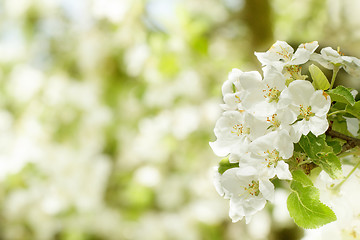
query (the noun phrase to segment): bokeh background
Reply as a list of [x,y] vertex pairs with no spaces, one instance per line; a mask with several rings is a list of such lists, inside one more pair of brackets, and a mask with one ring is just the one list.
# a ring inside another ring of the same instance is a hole
[[[232,67],[246,71],[262,69],[252,52],[266,50],[277,40],[285,40],[296,48],[300,43],[318,40],[321,46],[339,47],[347,55],[360,57],[360,2],[355,0],[195,0],[0,0],[0,240],[136,240],[301,239],[302,231],[296,227],[286,212],[286,186],[277,190],[275,204],[270,204],[247,225],[243,222],[232,223],[228,216],[228,202],[217,194],[212,184],[212,169],[220,159],[211,152],[208,142],[216,140],[212,129],[221,112],[219,105],[222,101],[221,87]],[[351,79],[344,85],[358,87],[358,80]]]

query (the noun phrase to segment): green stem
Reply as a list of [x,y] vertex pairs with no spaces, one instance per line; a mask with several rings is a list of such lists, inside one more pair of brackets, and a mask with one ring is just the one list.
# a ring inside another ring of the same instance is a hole
[[297,165],[300,166],[304,164],[307,164],[313,162],[310,160],[306,160],[302,162]]
[[334,112],[333,112],[329,114],[328,113],[328,117],[335,114],[342,113],[348,113],[344,110],[339,110]]
[[339,66],[334,65],[333,73],[331,82],[329,90],[330,89],[332,89],[334,85],[337,74],[340,68]]
[[342,181],[337,185],[333,188],[333,190],[338,191],[340,188],[346,181],[355,171],[360,165],[360,161],[359,161],[350,172],[345,178],[343,181]]
[[360,147],[359,150],[353,151],[346,151],[341,153],[337,155],[339,158],[343,158],[347,156],[355,155],[359,155],[360,157]]

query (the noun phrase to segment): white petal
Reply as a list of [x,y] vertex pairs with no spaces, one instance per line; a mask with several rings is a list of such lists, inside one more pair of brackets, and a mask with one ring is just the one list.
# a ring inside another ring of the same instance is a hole
[[289,170],[289,165],[283,161],[279,161],[277,164],[276,170],[276,174],[279,179],[286,180],[291,180],[292,178],[292,176]]
[[293,154],[294,147],[288,132],[285,130],[282,130],[278,131],[278,136],[272,140],[276,142],[275,143],[276,148],[279,152],[281,157],[285,159],[286,159],[290,158]]
[[236,175],[240,177],[245,177],[254,176],[258,174],[258,170],[255,168],[251,166],[249,166],[240,168],[236,171]]
[[259,189],[262,194],[264,198],[270,201],[273,201],[274,197],[274,186],[269,180],[265,179],[263,180],[259,180]]
[[232,220],[232,222],[236,222],[240,220],[244,217],[245,214],[243,208],[243,203],[238,199],[231,199],[230,202],[229,215]]
[[310,106],[309,105],[309,101],[315,90],[311,83],[309,81],[303,80],[295,80],[289,84],[288,88],[283,91],[280,96],[283,95],[283,98],[290,98],[293,104],[298,105]]
[[292,125],[292,126],[294,130],[296,135],[300,134],[303,135],[307,135],[310,131],[309,125],[309,121],[303,120],[301,121],[300,121]]
[[311,111],[317,115],[317,116],[321,116],[325,115],[329,111],[331,103],[331,99],[330,96],[323,91],[321,90],[317,90],[311,97],[310,101]]
[[309,123],[310,121],[309,127],[310,125],[310,131],[316,136],[318,136],[324,133],[325,133],[329,126],[328,122],[326,118],[326,114],[325,116],[321,117],[314,116],[310,118]]
[[324,67],[331,70],[334,68],[334,65],[329,62],[328,60],[324,59],[324,57],[320,54],[314,53],[310,56],[310,60],[311,60],[315,61],[319,63]]
[[311,55],[315,50],[318,46],[318,45],[317,41],[314,41],[314,42],[302,44],[300,45],[294,54],[291,63],[293,65],[298,65],[306,63],[310,58]]
[[271,132],[267,134],[258,138],[249,144],[249,146],[248,150],[255,154],[260,155],[262,155],[264,151],[271,150],[275,149],[275,141],[273,141],[277,138],[278,134],[277,132]]
[[346,119],[347,127],[348,131],[354,136],[358,136],[359,126],[359,119],[355,118],[353,118],[343,117]]
[[221,176],[221,175],[218,171],[218,167],[213,167],[213,183],[216,190],[220,196],[224,196],[225,194],[225,192],[220,182]]

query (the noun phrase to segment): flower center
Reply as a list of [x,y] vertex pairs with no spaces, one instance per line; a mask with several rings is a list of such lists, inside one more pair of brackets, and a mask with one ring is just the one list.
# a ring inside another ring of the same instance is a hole
[[265,159],[266,164],[268,168],[269,168],[274,165],[275,168],[276,166],[278,161],[282,159],[279,156],[279,152],[275,149],[270,152],[268,149],[266,152],[263,153],[267,154],[267,157]]
[[273,102],[273,101],[277,102],[279,101],[279,97],[281,92],[275,87],[273,87],[271,88],[267,83],[267,88],[265,89],[263,89],[264,95],[265,98],[268,99],[269,103]]
[[251,195],[254,196],[258,196],[260,192],[259,187],[259,181],[255,181],[253,180],[247,187],[243,187],[245,188],[243,189]]
[[291,60],[293,54],[290,52],[289,52],[281,46],[280,45],[281,51],[277,51],[276,53],[281,57],[280,60],[280,61],[284,61],[286,62]]
[[311,111],[311,106],[304,107],[303,105],[300,105],[300,113],[298,117],[299,120],[306,119],[304,120],[309,121],[310,117],[311,117],[316,115],[312,112]]
[[301,70],[302,68],[298,65],[288,65],[284,67],[284,71],[282,72],[288,73],[292,79],[298,79],[305,80],[306,78],[306,76],[301,74]]
[[247,128],[245,127],[241,124],[237,124],[233,126],[233,131],[232,129],[231,133],[235,133],[238,137],[239,136],[243,134],[249,134],[250,132],[250,128]]
[[268,121],[271,125],[267,128],[270,129],[274,130],[276,129],[280,126],[281,122],[277,119],[277,114],[273,114],[270,119],[270,117],[267,117],[267,123]]

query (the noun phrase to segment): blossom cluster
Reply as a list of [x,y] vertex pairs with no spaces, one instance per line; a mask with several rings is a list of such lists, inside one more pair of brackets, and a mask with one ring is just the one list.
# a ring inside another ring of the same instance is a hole
[[263,67],[263,77],[258,71],[244,72],[238,69],[233,69],[222,87],[222,91],[224,104],[220,105],[224,111],[216,123],[214,131],[217,139],[209,144],[217,156],[226,157],[229,167],[223,171],[216,168],[214,184],[219,194],[230,201],[230,209],[229,214],[234,223],[245,217],[247,224],[254,214],[263,209],[267,201],[272,201],[274,194],[274,186],[271,180],[277,178],[283,180],[292,180],[288,162],[294,152],[294,143],[299,142],[301,136],[311,133],[317,136],[325,133],[329,126],[327,116],[331,103],[331,98],[324,90],[316,88],[314,84],[309,81],[309,76],[302,73],[306,63],[313,60],[328,69],[337,70],[343,67],[348,73],[358,75],[356,70],[360,65],[360,61],[356,58],[344,56],[337,51],[329,47],[322,49],[319,54],[314,52],[318,47],[317,41],[301,44],[296,51],[284,41],[278,41],[266,52],[254,52]]

